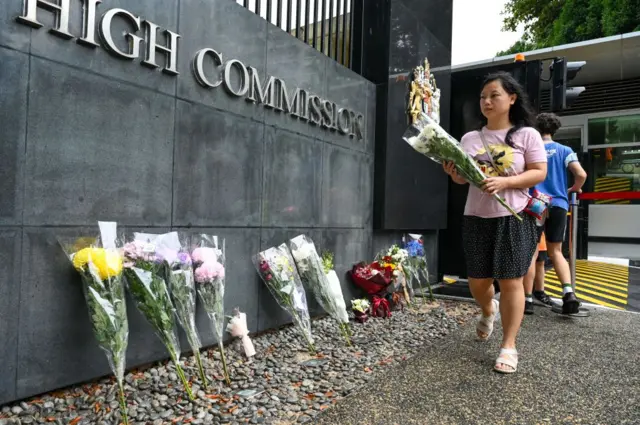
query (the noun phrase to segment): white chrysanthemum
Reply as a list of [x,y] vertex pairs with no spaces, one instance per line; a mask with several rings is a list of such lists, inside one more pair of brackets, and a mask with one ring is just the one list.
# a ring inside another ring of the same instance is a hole
[[435,126],[431,124],[428,124],[424,129],[422,133],[424,134],[426,138],[430,140],[437,136],[437,130]]

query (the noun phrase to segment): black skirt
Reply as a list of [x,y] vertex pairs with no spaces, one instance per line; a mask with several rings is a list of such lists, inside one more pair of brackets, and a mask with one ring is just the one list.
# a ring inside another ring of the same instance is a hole
[[463,242],[466,259],[468,277],[475,278],[513,279],[522,277],[527,273],[537,245],[537,235],[535,219],[526,213],[521,213],[522,221],[517,220],[513,215],[496,218],[484,218],[473,216],[465,216],[463,222]]

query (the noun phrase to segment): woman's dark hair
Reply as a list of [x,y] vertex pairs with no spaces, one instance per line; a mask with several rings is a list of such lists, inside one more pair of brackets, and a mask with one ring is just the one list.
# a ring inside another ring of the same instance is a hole
[[[510,107],[509,116],[510,121],[513,126],[508,132],[505,138],[505,143],[511,147],[515,147],[512,138],[513,134],[523,127],[535,127],[535,115],[528,99],[527,95],[522,87],[512,75],[506,72],[501,71],[488,75],[485,79],[482,85],[483,90],[487,84],[495,81],[499,81],[506,92],[510,95],[516,95],[516,102]],[[481,120],[483,126],[487,124],[487,118],[482,115]]]
[[553,136],[561,126],[561,123],[559,119],[555,114],[551,113],[542,113],[537,116],[536,123],[536,127],[542,135],[548,135]]

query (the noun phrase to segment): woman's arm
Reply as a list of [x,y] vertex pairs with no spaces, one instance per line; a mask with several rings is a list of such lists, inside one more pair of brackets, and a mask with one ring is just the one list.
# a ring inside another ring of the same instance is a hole
[[520,175],[507,177],[508,181],[508,188],[513,189],[527,189],[531,188],[545,180],[547,173],[547,165],[546,161],[541,163],[532,163],[526,165],[526,171]]
[[526,171],[520,175],[505,177],[490,177],[485,180],[483,189],[488,194],[493,195],[507,189],[528,189],[540,183],[545,180],[547,172],[547,162],[541,162],[539,163],[531,163],[526,165]]

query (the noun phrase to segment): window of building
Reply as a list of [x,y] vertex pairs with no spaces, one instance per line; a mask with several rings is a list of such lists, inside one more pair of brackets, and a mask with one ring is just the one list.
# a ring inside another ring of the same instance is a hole
[[623,116],[598,118],[588,120],[588,144],[592,146],[594,145],[617,144],[623,144],[640,143],[640,114]]
[[[640,191],[640,145],[633,147],[620,147],[598,148],[590,150],[590,170],[588,170],[589,178],[593,192],[617,192]],[[594,203],[613,204],[621,204],[640,203],[636,201],[613,199],[615,200],[607,200],[597,201]]]

